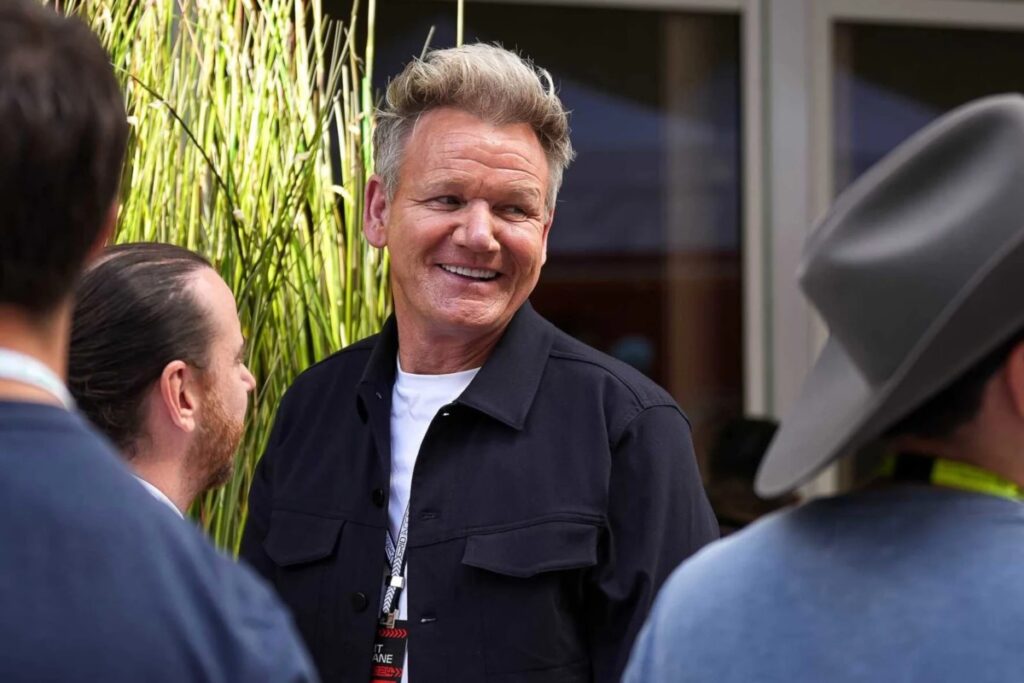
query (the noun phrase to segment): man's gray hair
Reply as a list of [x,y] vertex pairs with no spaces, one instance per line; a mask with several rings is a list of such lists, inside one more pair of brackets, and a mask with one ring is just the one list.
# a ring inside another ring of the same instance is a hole
[[548,212],[553,211],[563,173],[575,155],[569,137],[568,114],[557,94],[550,74],[514,53],[497,46],[478,43],[447,49],[430,51],[424,58],[412,60],[388,86],[384,105],[378,111],[374,142],[376,172],[381,178],[388,197],[394,197],[405,142],[420,115],[432,109],[450,107],[465,111],[495,125],[526,123],[533,129],[547,157],[550,178],[547,205]]

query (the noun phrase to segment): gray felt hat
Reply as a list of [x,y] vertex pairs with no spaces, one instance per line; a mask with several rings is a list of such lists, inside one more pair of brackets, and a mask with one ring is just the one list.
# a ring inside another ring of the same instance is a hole
[[760,495],[775,496],[805,482],[829,463],[875,439],[1024,326],[1024,98],[1013,94],[982,99],[949,113],[899,146],[843,193],[807,241],[798,275],[800,287],[829,327],[830,337],[766,454],[755,483]]

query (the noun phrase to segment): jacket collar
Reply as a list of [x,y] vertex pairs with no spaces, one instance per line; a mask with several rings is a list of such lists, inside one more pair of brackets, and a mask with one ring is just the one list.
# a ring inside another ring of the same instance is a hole
[[397,323],[393,312],[385,322],[374,345],[370,356],[360,381],[360,385],[369,385],[372,389],[380,391],[386,389],[390,392],[395,380],[396,372],[396,360],[398,349]]
[[[553,327],[537,313],[527,301],[516,313],[480,371],[457,401],[518,430],[522,429],[539,387],[554,338]],[[395,378],[398,347],[397,325],[393,313],[384,324],[360,381],[361,389],[373,392],[387,392],[389,400]]]

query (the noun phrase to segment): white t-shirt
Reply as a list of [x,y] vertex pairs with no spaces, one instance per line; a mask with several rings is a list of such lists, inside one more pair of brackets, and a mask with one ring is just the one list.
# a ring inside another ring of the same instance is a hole
[[[430,424],[442,406],[452,402],[467,388],[480,368],[450,374],[432,375],[418,375],[404,372],[398,362],[396,380],[393,388],[390,427],[391,431],[391,471],[389,509],[389,521],[391,536],[397,542],[400,527],[409,500],[414,466],[424,437]],[[398,619],[407,619],[407,599],[409,588],[407,579],[400,595],[398,609]],[[407,652],[402,679],[403,683],[408,683],[408,656]]]

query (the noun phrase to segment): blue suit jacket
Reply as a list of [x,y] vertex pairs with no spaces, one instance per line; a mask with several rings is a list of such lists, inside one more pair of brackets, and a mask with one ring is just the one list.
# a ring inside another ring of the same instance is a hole
[[221,681],[226,682],[315,681],[315,676],[290,621],[268,589],[247,570],[220,554],[192,527],[152,498],[129,474],[106,443],[77,416],[55,407],[0,401],[0,681],[42,683],[51,681],[156,682]]

